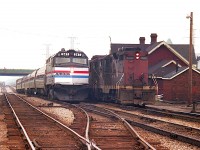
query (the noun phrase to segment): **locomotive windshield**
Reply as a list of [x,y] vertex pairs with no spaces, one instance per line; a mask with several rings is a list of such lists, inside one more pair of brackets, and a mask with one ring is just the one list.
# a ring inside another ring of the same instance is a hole
[[65,66],[69,64],[76,64],[87,65],[88,63],[86,58],[68,58],[56,57],[54,62],[54,66]]
[[59,52],[54,56],[54,58],[53,63],[54,61],[54,66],[58,66],[59,68],[59,66],[64,67],[68,65],[88,65],[88,59],[87,57],[84,53],[79,51],[77,52],[74,50],[69,50],[67,51],[63,50]]
[[72,58],[72,62],[74,63],[83,64],[87,64],[87,59],[83,58]]
[[70,58],[64,58],[58,57],[60,58],[55,58],[55,65],[59,65],[59,66],[63,64],[65,64],[70,62]]

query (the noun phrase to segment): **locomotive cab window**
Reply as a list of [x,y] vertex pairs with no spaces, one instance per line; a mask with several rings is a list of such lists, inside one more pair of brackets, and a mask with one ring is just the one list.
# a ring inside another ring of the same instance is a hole
[[134,56],[126,56],[126,59],[129,60],[133,60],[134,58]]
[[61,66],[66,64],[70,62],[70,58],[68,58],[56,57],[54,63],[55,61],[54,65],[57,66]]
[[87,59],[83,58],[72,58],[72,62],[75,63],[86,65],[87,65]]
[[139,58],[142,60],[147,60],[147,56],[143,56]]
[[65,66],[69,63],[74,63],[78,64],[87,65],[88,63],[87,59],[85,58],[75,58],[77,57],[73,58],[67,57],[68,58],[64,57],[56,57],[54,60],[54,66]]

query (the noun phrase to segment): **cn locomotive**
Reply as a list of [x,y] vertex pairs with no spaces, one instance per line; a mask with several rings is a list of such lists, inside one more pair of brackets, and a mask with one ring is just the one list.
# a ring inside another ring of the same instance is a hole
[[46,96],[50,99],[56,99],[63,100],[71,102],[81,101],[85,101],[88,97],[89,81],[89,70],[88,57],[84,52],[80,51],[73,50],[71,49],[66,51],[63,47],[63,49],[47,59],[45,65],[28,75],[16,80],[16,91],[20,93],[42,95]]
[[121,47],[117,52],[107,55],[97,55],[93,56],[90,62],[90,77],[89,81],[91,89],[91,94],[90,96],[94,99],[98,99],[98,100],[114,102],[127,105],[134,104],[144,105],[146,104],[153,103],[155,99],[156,90],[156,86],[149,84],[148,71],[148,55],[147,51],[142,50],[139,48],[125,47]]

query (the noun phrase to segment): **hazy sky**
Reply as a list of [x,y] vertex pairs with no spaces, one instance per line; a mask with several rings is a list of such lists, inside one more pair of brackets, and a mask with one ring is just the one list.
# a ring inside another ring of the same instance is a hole
[[190,20],[185,18],[192,10],[194,17],[194,41],[196,52],[200,52],[200,12],[198,0],[113,0],[0,0],[0,68],[28,68],[35,69],[40,67],[44,64],[46,57],[46,44],[50,44],[50,54],[54,54],[62,48],[68,49],[72,46],[70,43],[70,37],[76,37],[74,41],[74,48],[82,50],[91,58],[92,55],[99,54],[108,54],[110,41],[109,36],[110,36],[113,43],[139,43],[139,37],[144,36],[146,39],[146,43],[150,43],[150,33],[158,33],[158,41],[166,41],[169,37],[174,44],[189,44],[189,30]]

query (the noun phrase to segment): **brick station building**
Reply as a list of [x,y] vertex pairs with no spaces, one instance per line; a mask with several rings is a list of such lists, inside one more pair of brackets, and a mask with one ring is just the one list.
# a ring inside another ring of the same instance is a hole
[[[183,102],[187,102],[189,97],[188,93],[189,89],[189,66],[188,68],[189,60],[189,44],[170,44],[164,41],[157,42],[157,34],[153,33],[150,35],[151,39],[149,44],[145,44],[145,37],[139,37],[139,44],[134,44],[112,43],[111,46],[111,54],[118,50],[118,48],[125,47],[139,47],[140,49],[148,51],[149,69],[149,75],[153,74],[156,78],[158,87],[158,94],[163,94],[163,100],[170,101]],[[194,47],[193,49],[192,59],[193,65],[193,69],[192,73],[193,79],[192,84],[193,82],[193,100],[200,100],[200,71],[195,68],[197,63],[194,51]]]

